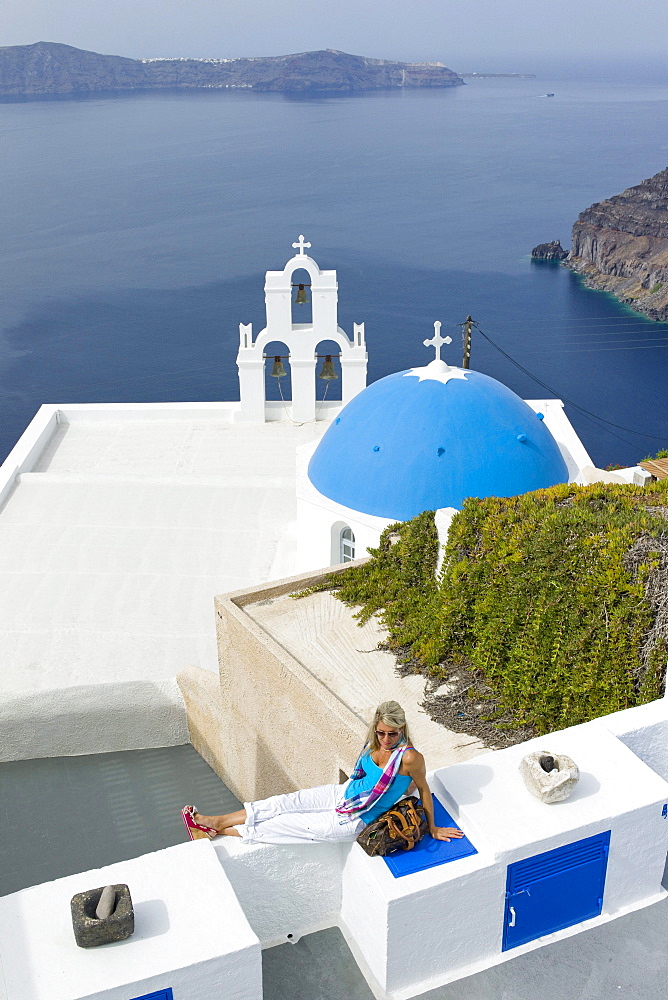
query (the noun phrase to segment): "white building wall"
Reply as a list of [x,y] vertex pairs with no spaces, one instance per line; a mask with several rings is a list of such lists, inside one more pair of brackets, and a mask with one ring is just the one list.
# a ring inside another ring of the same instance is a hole
[[297,529],[298,535],[296,573],[338,564],[340,531],[347,526],[351,528],[355,537],[355,558],[365,557],[368,548],[377,546],[382,532],[393,521],[386,519],[364,514],[336,503],[323,495],[314,487],[308,477],[308,464],[318,442],[311,442],[297,449],[296,487],[297,495]]

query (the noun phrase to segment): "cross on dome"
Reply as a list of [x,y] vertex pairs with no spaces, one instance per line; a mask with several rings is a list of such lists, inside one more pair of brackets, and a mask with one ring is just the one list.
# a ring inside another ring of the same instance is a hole
[[299,250],[299,256],[305,256],[305,248],[311,248],[310,242],[305,242],[305,239],[303,235],[300,235],[298,242],[293,243],[292,247]]
[[434,324],[434,337],[423,341],[424,346],[433,346],[435,350],[435,361],[441,361],[440,353],[441,347],[444,344],[448,345],[452,342],[452,338],[448,336],[444,338],[440,335],[441,326],[442,326],[441,322],[437,321]]

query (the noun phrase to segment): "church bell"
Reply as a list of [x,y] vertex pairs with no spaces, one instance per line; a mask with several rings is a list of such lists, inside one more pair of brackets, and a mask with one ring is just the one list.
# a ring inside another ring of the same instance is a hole
[[271,374],[272,377],[279,378],[285,377],[287,373],[283,365],[282,360],[280,356],[275,356]]
[[308,301],[307,295],[304,284],[299,284],[295,301],[295,304],[308,304],[309,300]]
[[331,355],[326,355],[319,377],[320,379],[329,381],[338,379],[339,376],[337,375]]

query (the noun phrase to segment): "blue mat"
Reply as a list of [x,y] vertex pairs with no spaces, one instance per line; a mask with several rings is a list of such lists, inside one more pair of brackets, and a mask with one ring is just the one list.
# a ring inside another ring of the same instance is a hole
[[[385,862],[395,878],[414,873],[478,853],[466,836],[460,839],[453,839],[448,842],[434,840],[428,833],[412,850],[400,851],[385,857]],[[439,827],[457,827],[457,823],[452,818],[437,798],[433,795],[435,823]]]

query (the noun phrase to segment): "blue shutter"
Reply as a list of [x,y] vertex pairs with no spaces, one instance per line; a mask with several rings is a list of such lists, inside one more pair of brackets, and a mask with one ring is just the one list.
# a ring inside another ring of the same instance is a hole
[[602,907],[610,837],[610,830],[602,833],[520,861],[508,866],[503,941],[503,951],[599,915]]

